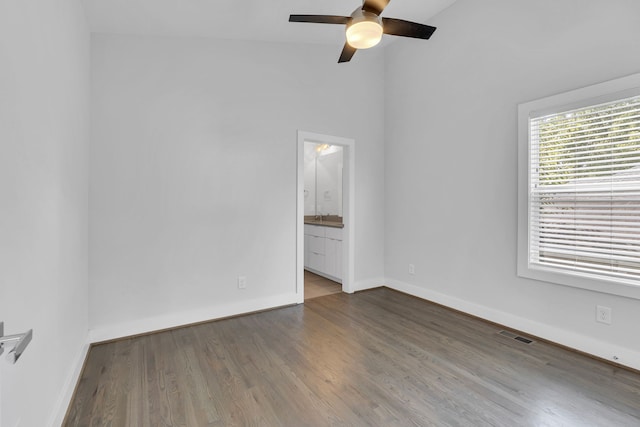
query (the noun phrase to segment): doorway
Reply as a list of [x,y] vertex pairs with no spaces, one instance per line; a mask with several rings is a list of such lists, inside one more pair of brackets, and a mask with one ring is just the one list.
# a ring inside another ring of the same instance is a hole
[[[305,298],[305,275],[309,281],[315,281],[318,285],[323,278],[313,273],[318,273],[330,278],[331,274],[323,274],[321,270],[310,268],[310,272],[305,271],[305,260],[309,263],[309,252],[305,245],[305,143],[311,143],[321,146],[336,146],[341,148],[342,154],[342,223],[343,227],[338,230],[334,227],[327,227],[333,218],[329,215],[316,215],[317,222],[313,222],[308,214],[306,230],[313,235],[314,242],[324,246],[326,237],[327,247],[337,243],[333,239],[340,239],[337,251],[332,253],[335,258],[330,261],[334,263],[333,267],[342,281],[341,292],[353,293],[354,267],[354,253],[353,247],[354,237],[354,189],[355,143],[353,139],[302,131],[298,131],[297,138],[297,219],[296,234],[297,238],[296,273],[296,299],[298,303],[303,303]],[[311,267],[315,261],[311,260]],[[320,231],[316,234],[313,230]],[[337,233],[340,237],[336,238]]]

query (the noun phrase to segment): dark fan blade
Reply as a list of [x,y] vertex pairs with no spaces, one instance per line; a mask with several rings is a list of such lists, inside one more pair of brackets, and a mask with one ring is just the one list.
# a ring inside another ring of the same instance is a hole
[[345,43],[344,47],[340,56],[338,63],[341,63],[350,61],[357,49],[352,47],[347,43]]
[[300,22],[313,23],[336,24],[347,24],[351,18],[350,17],[327,15],[290,15],[289,22]]
[[374,13],[379,16],[380,14],[390,2],[390,0],[364,0],[362,9],[368,12]]
[[382,18],[383,26],[383,31],[385,34],[424,39],[429,39],[437,27],[435,27],[399,19],[389,18]]

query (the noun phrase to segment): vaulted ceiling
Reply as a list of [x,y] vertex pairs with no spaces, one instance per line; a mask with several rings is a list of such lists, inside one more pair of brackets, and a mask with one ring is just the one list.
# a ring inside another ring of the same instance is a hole
[[[327,14],[347,16],[361,4],[359,0],[155,0],[83,0],[92,32],[127,34],[208,37],[241,40],[255,40],[281,42],[325,43],[341,46],[345,41],[344,26],[338,25],[288,23],[289,14]],[[392,0],[381,16],[397,18],[424,23],[440,11],[453,4],[455,0]]]

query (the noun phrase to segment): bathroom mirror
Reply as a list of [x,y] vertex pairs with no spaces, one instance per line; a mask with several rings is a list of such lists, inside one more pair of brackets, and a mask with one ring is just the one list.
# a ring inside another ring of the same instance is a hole
[[304,206],[305,216],[343,216],[342,198],[343,194],[343,150],[342,146],[305,142],[304,157]]

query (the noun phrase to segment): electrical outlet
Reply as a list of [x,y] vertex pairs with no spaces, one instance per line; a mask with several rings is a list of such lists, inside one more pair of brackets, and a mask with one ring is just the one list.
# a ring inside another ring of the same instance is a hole
[[597,305],[596,308],[596,321],[601,323],[610,324],[611,324],[612,320],[612,312],[610,307],[608,307]]
[[238,276],[238,288],[241,289],[245,289],[247,284],[247,280],[246,276]]
[[415,265],[413,264],[409,264],[408,267],[408,273],[412,275],[416,274],[415,273]]

